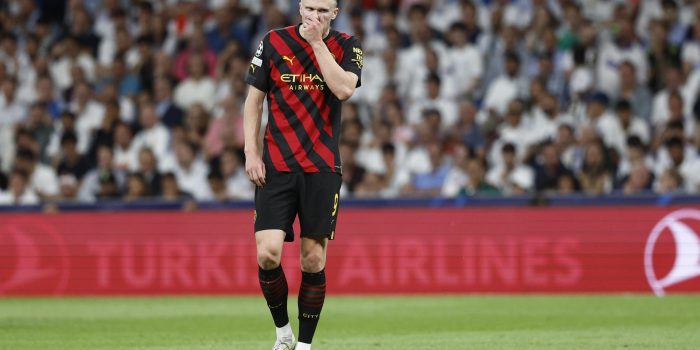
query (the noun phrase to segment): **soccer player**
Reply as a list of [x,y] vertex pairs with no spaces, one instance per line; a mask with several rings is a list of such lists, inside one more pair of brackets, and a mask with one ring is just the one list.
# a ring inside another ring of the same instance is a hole
[[[254,224],[261,289],[271,312],[276,328],[275,350],[310,350],[325,297],[326,286],[325,267],[328,240],[334,239],[338,210],[339,191],[341,184],[341,162],[339,152],[340,119],[341,102],[350,98],[360,83],[363,56],[359,42],[355,37],[330,29],[330,22],[338,16],[337,0],[300,0],[301,24],[271,31],[264,37],[251,61],[246,79],[250,87],[245,104],[244,115],[246,170],[250,179],[256,186]],[[294,240],[293,221],[298,214],[300,222],[302,280],[298,296],[299,340],[297,345],[290,325],[287,310],[288,287],[280,261],[284,242]],[[269,112],[268,123],[264,136],[264,150],[260,152],[258,142],[263,104],[266,97]]]

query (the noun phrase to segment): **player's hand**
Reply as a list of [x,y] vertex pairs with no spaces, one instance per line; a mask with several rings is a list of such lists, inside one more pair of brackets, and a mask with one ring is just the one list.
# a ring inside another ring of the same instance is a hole
[[300,28],[300,32],[303,38],[310,43],[318,42],[323,40],[322,35],[323,26],[319,19],[315,17],[309,17],[303,19],[302,24]]
[[265,177],[266,171],[265,166],[260,156],[261,155],[250,155],[246,154],[246,164],[245,162],[246,173],[248,174],[249,178],[256,186],[261,187],[265,184]]

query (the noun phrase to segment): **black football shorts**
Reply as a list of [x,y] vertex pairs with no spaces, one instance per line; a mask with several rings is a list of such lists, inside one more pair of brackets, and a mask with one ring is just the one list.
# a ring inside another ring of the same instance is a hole
[[270,229],[279,229],[286,232],[285,241],[290,242],[294,240],[293,224],[297,214],[300,221],[301,237],[323,238],[334,239],[339,205],[339,191],[343,180],[339,173],[329,172],[310,173],[280,172],[268,169],[266,176],[266,184],[262,187],[256,187],[255,198],[254,226],[255,232]]

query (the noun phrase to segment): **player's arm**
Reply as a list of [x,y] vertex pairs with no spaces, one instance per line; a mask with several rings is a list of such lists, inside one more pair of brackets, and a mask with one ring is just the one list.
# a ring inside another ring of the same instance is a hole
[[325,43],[322,40],[311,44],[325,82],[336,97],[342,101],[349,99],[353,94],[356,88],[359,77],[353,72],[346,71],[336,62]]
[[356,88],[359,77],[356,73],[347,71],[336,62],[322,38],[322,34],[323,26],[317,17],[310,17],[303,22],[300,30],[304,38],[308,41],[312,48],[323,77],[326,84],[336,97],[342,101],[349,99],[353,94]]
[[260,130],[264,99],[266,94],[254,86],[250,86],[244,105],[244,132],[245,142],[244,149],[246,160],[246,171],[250,179],[258,186],[263,186],[265,183],[265,168],[258,145],[258,137]]

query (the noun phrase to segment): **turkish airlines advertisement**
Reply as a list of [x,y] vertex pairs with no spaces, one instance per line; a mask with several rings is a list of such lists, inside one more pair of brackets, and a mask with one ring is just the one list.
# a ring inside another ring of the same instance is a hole
[[[661,296],[670,293],[700,292],[700,210],[688,208],[632,207],[577,207],[559,208],[342,209],[340,213],[334,241],[329,243],[327,270],[329,292],[337,294],[461,293],[651,293]],[[204,294],[259,294],[252,210],[185,212],[66,213],[58,214],[0,214],[0,295],[121,295]],[[283,265],[292,293],[300,282],[298,235],[296,242],[284,244]]]

